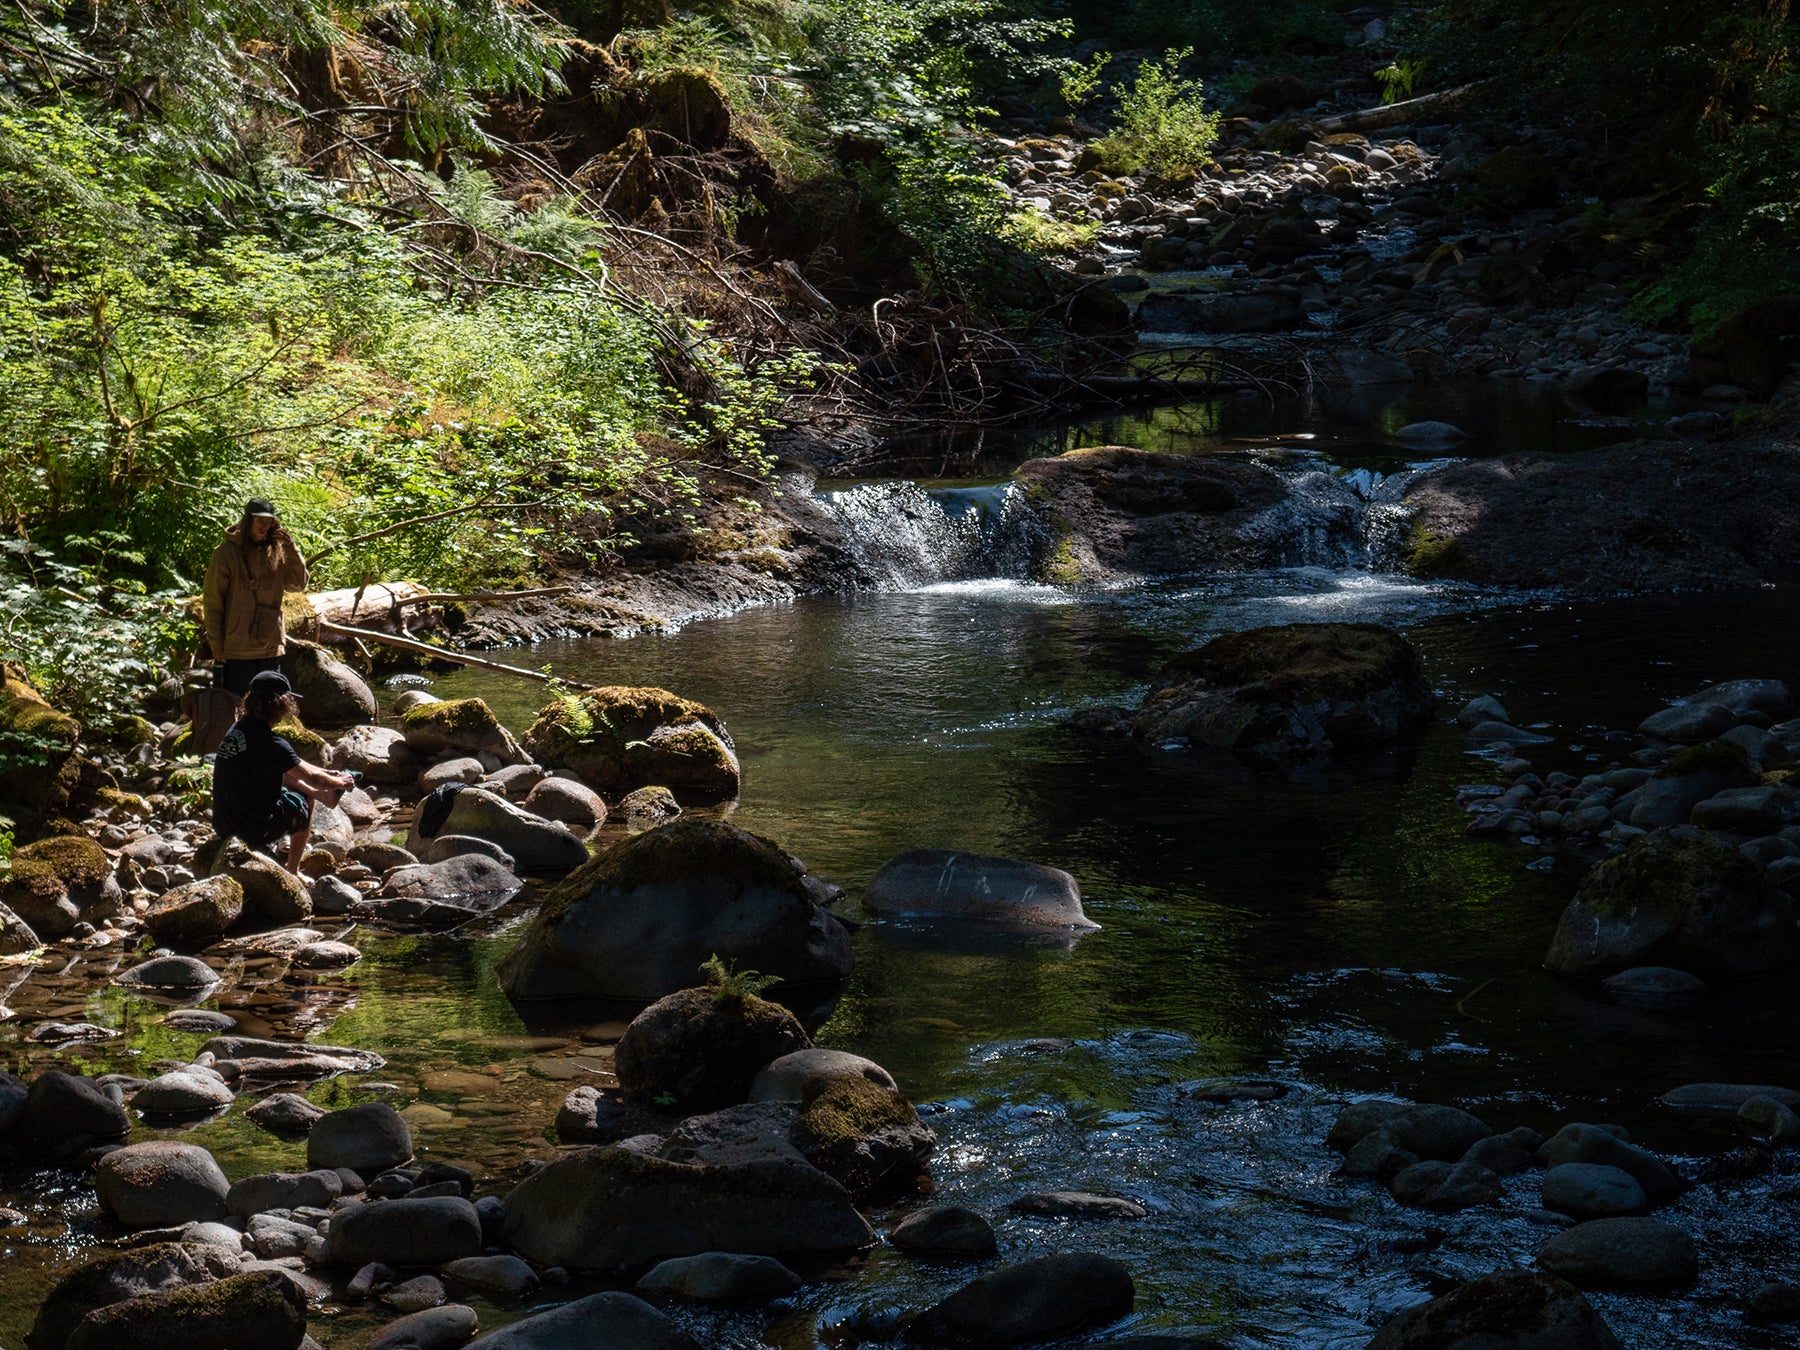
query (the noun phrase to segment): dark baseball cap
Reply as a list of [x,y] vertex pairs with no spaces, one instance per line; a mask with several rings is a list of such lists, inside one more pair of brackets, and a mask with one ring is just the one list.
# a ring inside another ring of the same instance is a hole
[[248,684],[249,692],[270,697],[292,694],[296,698],[304,697],[295,692],[287,676],[279,671],[264,671],[255,675]]
[[274,504],[269,498],[255,497],[248,500],[245,507],[245,515],[252,517],[260,517],[277,518],[277,512]]

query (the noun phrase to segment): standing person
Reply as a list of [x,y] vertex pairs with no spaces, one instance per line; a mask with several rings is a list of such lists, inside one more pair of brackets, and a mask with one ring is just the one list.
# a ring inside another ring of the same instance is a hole
[[281,602],[284,593],[305,591],[309,583],[308,569],[289,533],[281,526],[272,502],[261,497],[248,500],[241,521],[226,531],[225,540],[216,548],[207,572],[203,593],[204,624],[214,660],[223,664],[219,685],[241,700],[255,675],[276,669],[286,644]]
[[289,741],[273,732],[273,725],[297,711],[297,698],[286,676],[275,670],[258,673],[248,682],[243,713],[221,741],[214,766],[213,822],[220,839],[235,835],[253,847],[273,853],[277,841],[286,836],[285,857],[279,859],[291,871],[296,871],[307,846],[314,801],[334,806],[355,781],[351,775],[318,768],[302,761]]

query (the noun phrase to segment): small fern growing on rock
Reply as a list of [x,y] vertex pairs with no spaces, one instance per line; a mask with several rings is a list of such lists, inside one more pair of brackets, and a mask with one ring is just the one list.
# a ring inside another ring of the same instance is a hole
[[740,1004],[749,998],[758,996],[766,989],[781,982],[781,977],[750,970],[739,971],[715,953],[701,965],[700,969],[717,1004]]

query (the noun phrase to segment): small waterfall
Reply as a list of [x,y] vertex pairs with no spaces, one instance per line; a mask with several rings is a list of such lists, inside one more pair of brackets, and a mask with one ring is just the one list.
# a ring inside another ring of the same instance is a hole
[[1410,514],[1403,501],[1406,488],[1417,473],[1413,469],[1389,475],[1363,467],[1340,471],[1309,470],[1289,475],[1290,498],[1285,508],[1285,565],[1396,572]]
[[818,493],[816,501],[843,531],[845,541],[875,589],[903,591],[944,582],[990,578],[1025,579],[1032,575],[1046,538],[1042,524],[1016,484],[947,489],[924,489],[911,482],[892,482]]

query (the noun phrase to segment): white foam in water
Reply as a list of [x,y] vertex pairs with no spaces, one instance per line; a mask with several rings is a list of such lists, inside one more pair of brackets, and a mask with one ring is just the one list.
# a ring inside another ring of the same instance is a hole
[[874,590],[915,591],[947,582],[998,579],[1023,580],[1031,575],[1043,541],[1042,527],[1015,483],[971,488],[928,490],[910,482],[892,482],[817,494],[818,503],[842,528],[848,544]]
[[917,593],[928,595],[962,595],[976,598],[1012,601],[1040,605],[1065,605],[1077,603],[1077,596],[1058,587],[1044,583],[999,577],[935,583],[917,588]]

